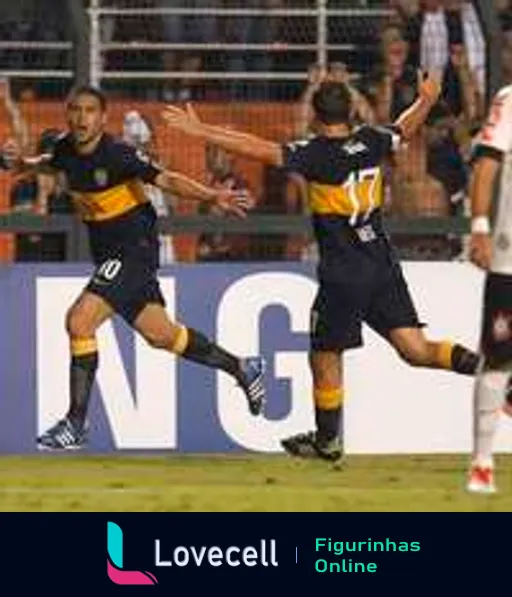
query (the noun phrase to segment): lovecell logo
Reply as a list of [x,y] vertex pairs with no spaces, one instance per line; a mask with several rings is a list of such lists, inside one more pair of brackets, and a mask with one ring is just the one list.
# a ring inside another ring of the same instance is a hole
[[149,572],[133,570],[123,570],[123,532],[118,524],[111,522],[107,522],[107,550],[108,554],[107,561],[107,569],[110,580],[116,584],[123,585],[152,585],[157,584],[157,579]]

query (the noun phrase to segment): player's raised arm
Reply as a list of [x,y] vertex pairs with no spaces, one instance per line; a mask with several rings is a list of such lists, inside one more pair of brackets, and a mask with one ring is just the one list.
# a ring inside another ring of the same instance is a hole
[[441,78],[436,74],[431,74],[426,78],[419,83],[418,90],[419,95],[415,102],[398,117],[394,125],[400,129],[402,138],[405,140],[412,138],[425,122],[431,109],[436,103],[441,92]]
[[471,177],[470,188],[470,195],[472,219],[471,228],[472,232],[470,244],[470,258],[473,263],[483,269],[489,269],[492,257],[492,244],[489,217],[492,201],[494,183],[500,167],[500,162],[491,157],[480,157],[474,165]]
[[11,139],[4,144],[2,151],[2,156],[5,169],[12,170],[19,173],[33,172],[34,174],[42,172],[47,173],[54,173],[53,160],[53,154],[42,154],[34,156],[26,156],[23,151],[18,141]]
[[174,106],[168,106],[161,115],[168,125],[190,135],[201,138],[228,151],[272,165],[280,166],[283,162],[283,154],[281,144],[264,139],[254,135],[218,126],[210,125],[201,122],[190,109],[186,111]]
[[471,205],[471,225],[470,258],[475,265],[484,269],[489,269],[492,257],[492,246],[490,216],[495,181],[506,153],[510,151],[512,140],[512,102],[500,92],[494,100],[486,123],[477,138],[473,162],[469,193]]
[[154,184],[164,190],[179,196],[183,199],[214,203],[224,211],[241,217],[245,217],[246,212],[251,206],[248,193],[244,191],[236,191],[224,188],[216,189],[208,187],[180,173],[172,171],[163,170],[155,177]]
[[251,207],[248,194],[244,192],[225,189],[213,189],[178,172],[168,170],[153,161],[145,154],[126,144],[122,144],[119,155],[120,161],[119,167],[123,178],[130,179],[139,179],[146,183],[152,184],[167,192],[184,199],[205,202],[212,202],[219,206],[223,211],[235,214],[240,217],[244,217],[247,210]]

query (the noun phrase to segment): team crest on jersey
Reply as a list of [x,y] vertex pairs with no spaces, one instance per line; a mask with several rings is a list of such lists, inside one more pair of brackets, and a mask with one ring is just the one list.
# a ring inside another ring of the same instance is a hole
[[101,187],[103,187],[107,185],[108,181],[108,174],[107,170],[102,168],[99,168],[94,170],[94,179],[97,185]]
[[506,342],[512,339],[512,314],[498,313],[494,316],[493,323],[493,337],[496,342]]

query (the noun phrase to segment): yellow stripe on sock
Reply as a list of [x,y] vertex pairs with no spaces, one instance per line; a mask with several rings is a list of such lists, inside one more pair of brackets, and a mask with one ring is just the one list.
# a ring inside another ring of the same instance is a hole
[[314,398],[315,406],[324,410],[333,410],[338,408],[343,404],[344,392],[342,388],[314,388]]
[[448,370],[452,370],[453,366],[452,359],[452,355],[454,346],[453,343],[447,342],[440,342],[438,349],[438,355],[439,365],[443,368]]
[[180,355],[184,353],[188,346],[189,340],[189,334],[188,330],[186,326],[180,326],[177,334],[174,343],[171,348],[171,352],[176,353],[174,354]]
[[75,338],[71,339],[70,346],[71,354],[74,356],[82,356],[94,353],[98,351],[98,347],[97,342],[95,338]]

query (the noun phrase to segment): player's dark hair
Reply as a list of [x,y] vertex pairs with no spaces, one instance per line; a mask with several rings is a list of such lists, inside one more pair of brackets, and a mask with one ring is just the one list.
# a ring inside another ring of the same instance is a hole
[[79,96],[84,95],[89,95],[95,97],[98,101],[103,112],[107,109],[107,100],[105,95],[102,91],[95,87],[90,85],[81,85],[74,88],[70,93],[67,100],[67,106]]
[[315,93],[312,101],[317,120],[326,125],[349,123],[352,101],[350,91],[344,83],[334,82],[324,82]]

